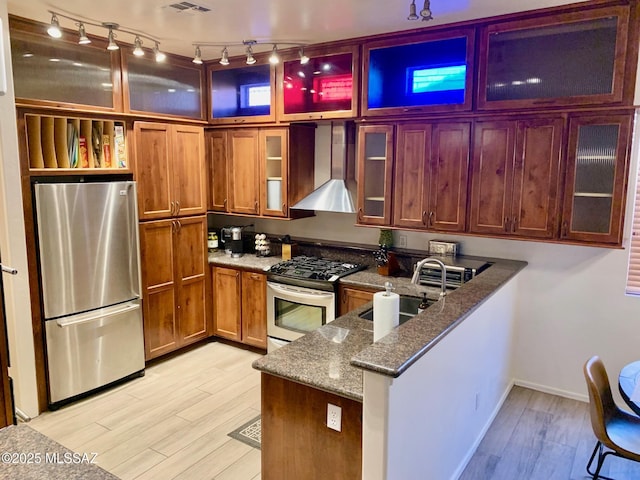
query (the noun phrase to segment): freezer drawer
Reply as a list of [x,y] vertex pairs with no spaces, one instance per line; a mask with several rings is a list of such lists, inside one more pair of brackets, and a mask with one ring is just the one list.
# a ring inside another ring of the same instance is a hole
[[130,302],[77,315],[45,321],[47,357],[48,363],[50,403],[52,404],[110,383],[144,369],[144,345],[140,299]]

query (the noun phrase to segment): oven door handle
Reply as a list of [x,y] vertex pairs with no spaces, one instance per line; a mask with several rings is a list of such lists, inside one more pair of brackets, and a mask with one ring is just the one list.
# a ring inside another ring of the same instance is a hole
[[330,292],[321,292],[315,291],[308,289],[302,289],[295,287],[277,285],[268,281],[268,286],[276,292],[279,293],[301,299],[308,299],[310,294],[315,298],[333,298],[335,294]]

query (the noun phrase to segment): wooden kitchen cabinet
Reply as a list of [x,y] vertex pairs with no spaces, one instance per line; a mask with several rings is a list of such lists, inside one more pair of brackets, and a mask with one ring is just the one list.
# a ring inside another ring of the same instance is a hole
[[469,232],[484,234],[539,238],[553,238],[557,229],[560,167],[563,126],[565,122],[560,118],[510,121],[478,121],[475,126],[474,153],[472,164]]
[[164,218],[175,216],[189,216],[207,213],[204,131],[202,127],[145,122],[136,122],[134,126],[135,148],[136,156],[135,177],[138,185],[139,213],[140,220]]
[[623,219],[625,205],[632,119],[632,114],[620,115],[601,115],[576,116],[570,119],[566,178],[565,179],[562,224],[560,235],[561,239],[565,239],[595,243],[619,245],[622,241]]
[[363,305],[372,301],[375,291],[367,289],[358,288],[351,286],[339,285],[339,291],[338,295],[339,299],[339,315],[343,315]]
[[213,267],[213,304],[214,334],[218,336],[260,348],[266,349],[267,340],[266,323],[266,275],[254,272],[222,267]]
[[357,223],[367,225],[389,225],[391,221],[392,189],[394,130],[394,125],[360,125],[358,132],[358,138],[357,161],[358,165],[357,184]]
[[469,157],[470,124],[466,122],[460,123],[426,124],[401,124],[397,126],[396,155],[394,178],[394,211],[392,223],[394,226],[446,231],[464,231],[465,225],[467,194],[467,181]]
[[170,352],[208,336],[205,302],[207,257],[206,246],[207,223],[206,216],[196,216],[140,223],[141,262],[143,285],[143,300],[145,351],[145,359],[149,360]]
[[311,215],[312,212],[290,209],[290,207],[312,192],[314,187],[314,163],[315,127],[307,125],[291,125],[285,128],[258,128],[217,130],[207,131],[207,154],[209,166],[210,183],[209,207],[214,211],[256,216],[288,218],[297,218]]

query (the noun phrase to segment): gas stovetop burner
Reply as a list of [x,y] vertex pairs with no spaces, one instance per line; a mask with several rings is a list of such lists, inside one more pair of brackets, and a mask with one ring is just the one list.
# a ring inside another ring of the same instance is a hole
[[366,268],[366,266],[354,263],[350,263],[331,260],[314,257],[298,256],[270,267],[269,272],[275,274],[292,278],[316,280],[335,282],[341,277]]

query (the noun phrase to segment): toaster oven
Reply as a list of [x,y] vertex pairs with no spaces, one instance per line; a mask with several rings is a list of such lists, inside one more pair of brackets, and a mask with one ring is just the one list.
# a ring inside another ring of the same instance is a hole
[[[441,258],[446,267],[446,287],[450,289],[454,289],[469,281],[490,266],[491,263],[478,260],[473,260],[454,257],[448,258]],[[421,285],[437,286],[441,286],[441,271],[439,266],[435,263],[426,262],[423,266],[420,273],[419,280]]]

